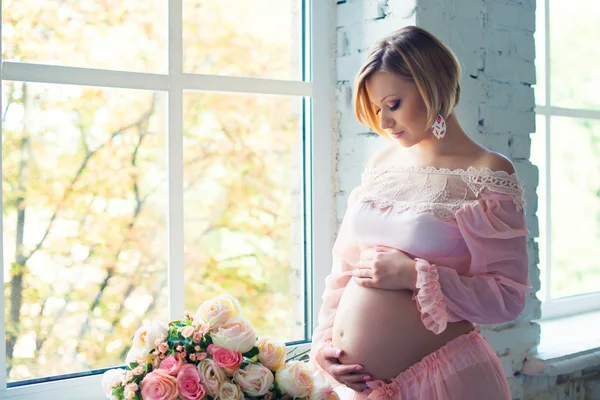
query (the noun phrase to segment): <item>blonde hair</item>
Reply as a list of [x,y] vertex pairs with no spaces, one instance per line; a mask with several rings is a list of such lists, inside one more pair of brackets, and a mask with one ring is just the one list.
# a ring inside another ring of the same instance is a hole
[[436,37],[424,29],[413,26],[407,26],[378,41],[375,45],[358,73],[355,83],[355,94],[354,99],[356,116],[359,122],[366,125],[379,134],[384,134],[379,125],[379,119],[376,113],[376,108],[370,101],[366,88],[366,82],[375,72],[382,71],[393,73],[403,78],[413,81],[416,85],[425,103],[427,110],[428,128],[432,126],[438,114],[446,118],[452,113],[460,98],[460,65],[454,53]]

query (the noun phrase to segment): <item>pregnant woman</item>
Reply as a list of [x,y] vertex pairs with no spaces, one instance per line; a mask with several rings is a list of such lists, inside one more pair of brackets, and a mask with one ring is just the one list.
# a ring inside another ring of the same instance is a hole
[[522,310],[529,287],[523,190],[510,160],[477,144],[462,129],[454,111],[460,96],[460,67],[453,53],[438,39],[423,29],[407,27],[378,42],[358,74],[355,87],[355,106],[358,120],[389,140],[391,145],[374,156],[362,176],[362,183],[350,194],[344,219],[333,250],[334,263],[327,280],[318,326],[314,332],[311,357],[328,378],[351,389],[355,399],[452,400],[510,400],[508,384],[497,356],[479,332],[479,325],[512,321]]

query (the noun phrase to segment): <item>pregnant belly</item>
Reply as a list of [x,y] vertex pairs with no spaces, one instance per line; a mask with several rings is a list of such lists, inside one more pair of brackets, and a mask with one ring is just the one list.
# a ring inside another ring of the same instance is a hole
[[423,326],[411,291],[394,291],[360,287],[351,280],[345,290],[336,313],[333,329],[332,345],[344,351],[340,359],[341,364],[361,364],[364,369],[361,373],[369,374],[373,379],[384,380],[395,377],[423,358],[453,339],[472,330],[474,325],[465,321],[448,325],[447,330],[437,336]]

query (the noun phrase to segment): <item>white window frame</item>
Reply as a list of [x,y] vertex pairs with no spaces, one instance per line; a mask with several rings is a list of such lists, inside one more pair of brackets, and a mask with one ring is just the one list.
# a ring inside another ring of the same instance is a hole
[[[544,42],[545,56],[543,60],[545,65],[544,76],[545,97],[543,105],[536,105],[535,110],[536,115],[545,116],[545,147],[544,151],[545,187],[544,199],[546,214],[538,216],[545,219],[545,226],[546,244],[551,243],[551,230],[552,226],[551,209],[551,186],[552,182],[550,145],[551,117],[558,116],[575,118],[596,119],[600,120],[600,111],[554,107],[551,101],[550,28],[550,0],[544,0],[543,4],[544,20]],[[539,267],[544,268],[545,275],[541,284],[544,289],[544,298],[540,299],[542,303],[541,320],[549,320],[597,310],[600,310],[600,292],[570,297],[555,299],[551,299],[552,257],[552,245],[548,245],[543,249],[539,249],[545,253],[546,264]],[[539,6],[536,12],[541,12]],[[539,130],[536,134],[542,134]]]
[[[307,215],[306,239],[308,250],[306,264],[307,295],[306,306],[309,325],[306,332],[312,332],[316,322],[316,316],[322,301],[320,295],[324,290],[324,280],[330,269],[334,218],[334,203],[331,176],[332,126],[335,86],[332,48],[334,8],[330,2],[319,0],[302,0],[308,16],[306,28],[310,34],[310,42],[304,50],[307,56],[304,62],[309,63],[312,78],[305,81],[286,81],[266,79],[189,74],[183,72],[182,13],[182,0],[169,0],[168,9],[169,36],[168,45],[168,74],[157,74],[9,62],[1,62],[1,79],[18,81],[168,91],[168,131],[169,204],[168,217],[169,257],[169,319],[184,313],[183,209],[179,205],[183,204],[183,90],[235,92],[303,96],[310,98],[306,108],[312,115],[312,125],[307,127],[305,160]],[[101,374],[8,388],[5,365],[6,349],[5,343],[0,346],[0,399],[41,398],[49,400],[81,399],[83,394],[86,399],[106,399],[100,385]],[[310,348],[310,341],[290,347],[302,351]],[[0,321],[0,337],[5,338],[4,312]],[[0,262],[3,266],[3,248],[0,240]],[[0,304],[4,310],[4,297],[0,295]],[[0,279],[3,288],[4,280],[3,273]],[[0,227],[2,227],[2,213],[0,213]]]

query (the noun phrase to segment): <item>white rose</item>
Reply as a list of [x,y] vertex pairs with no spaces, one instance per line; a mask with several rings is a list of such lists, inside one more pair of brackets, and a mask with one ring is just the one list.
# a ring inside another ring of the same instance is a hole
[[218,399],[221,400],[239,400],[246,399],[240,387],[236,384],[230,382],[226,382],[222,384],[219,390]]
[[251,350],[256,345],[256,334],[249,320],[243,317],[234,318],[219,326],[217,330],[210,335],[214,344],[232,351],[237,352],[245,353]]
[[108,398],[112,398],[112,391],[114,387],[113,385],[115,381],[121,382],[122,377],[125,373],[125,369],[111,369],[104,372],[102,377],[101,384],[103,388],[105,394]]
[[274,379],[273,373],[269,369],[262,365],[258,364],[249,364],[244,368],[236,371],[233,376],[236,383],[238,383],[244,393],[251,397],[257,397],[265,395],[270,390],[273,385]]
[[329,383],[325,378],[319,371],[315,371],[312,375],[312,379],[313,381],[309,397],[309,400],[320,400],[327,399],[332,400],[337,398],[337,394],[333,391],[333,389]]
[[310,395],[313,382],[310,369],[307,363],[299,361],[290,361],[282,366],[276,373],[275,379],[278,386],[282,392],[291,396],[294,398],[304,398]]
[[127,364],[135,362],[142,364],[145,363],[152,363],[156,357],[151,354],[152,349],[148,348],[140,348],[132,347],[129,351],[126,357],[125,361]]
[[200,382],[206,389],[208,395],[214,397],[218,395],[220,386],[225,382],[226,378],[224,371],[216,364],[214,360],[208,358],[201,361],[198,365],[198,370],[200,378]]
[[240,304],[236,298],[227,294],[222,294],[221,296],[205,301],[199,308],[194,318],[194,322],[204,323],[208,323],[211,330],[215,330],[221,325],[231,319],[241,315],[241,308]]
[[285,362],[287,351],[285,343],[280,341],[275,341],[265,338],[260,338],[255,345],[259,348],[259,353],[258,357],[260,362],[266,367],[273,371],[277,371]]
[[143,326],[138,329],[135,334],[132,347],[139,349],[147,349],[152,350],[157,347],[156,342],[158,340],[164,341],[168,334],[168,327],[160,321],[155,320],[151,321],[144,321]]

